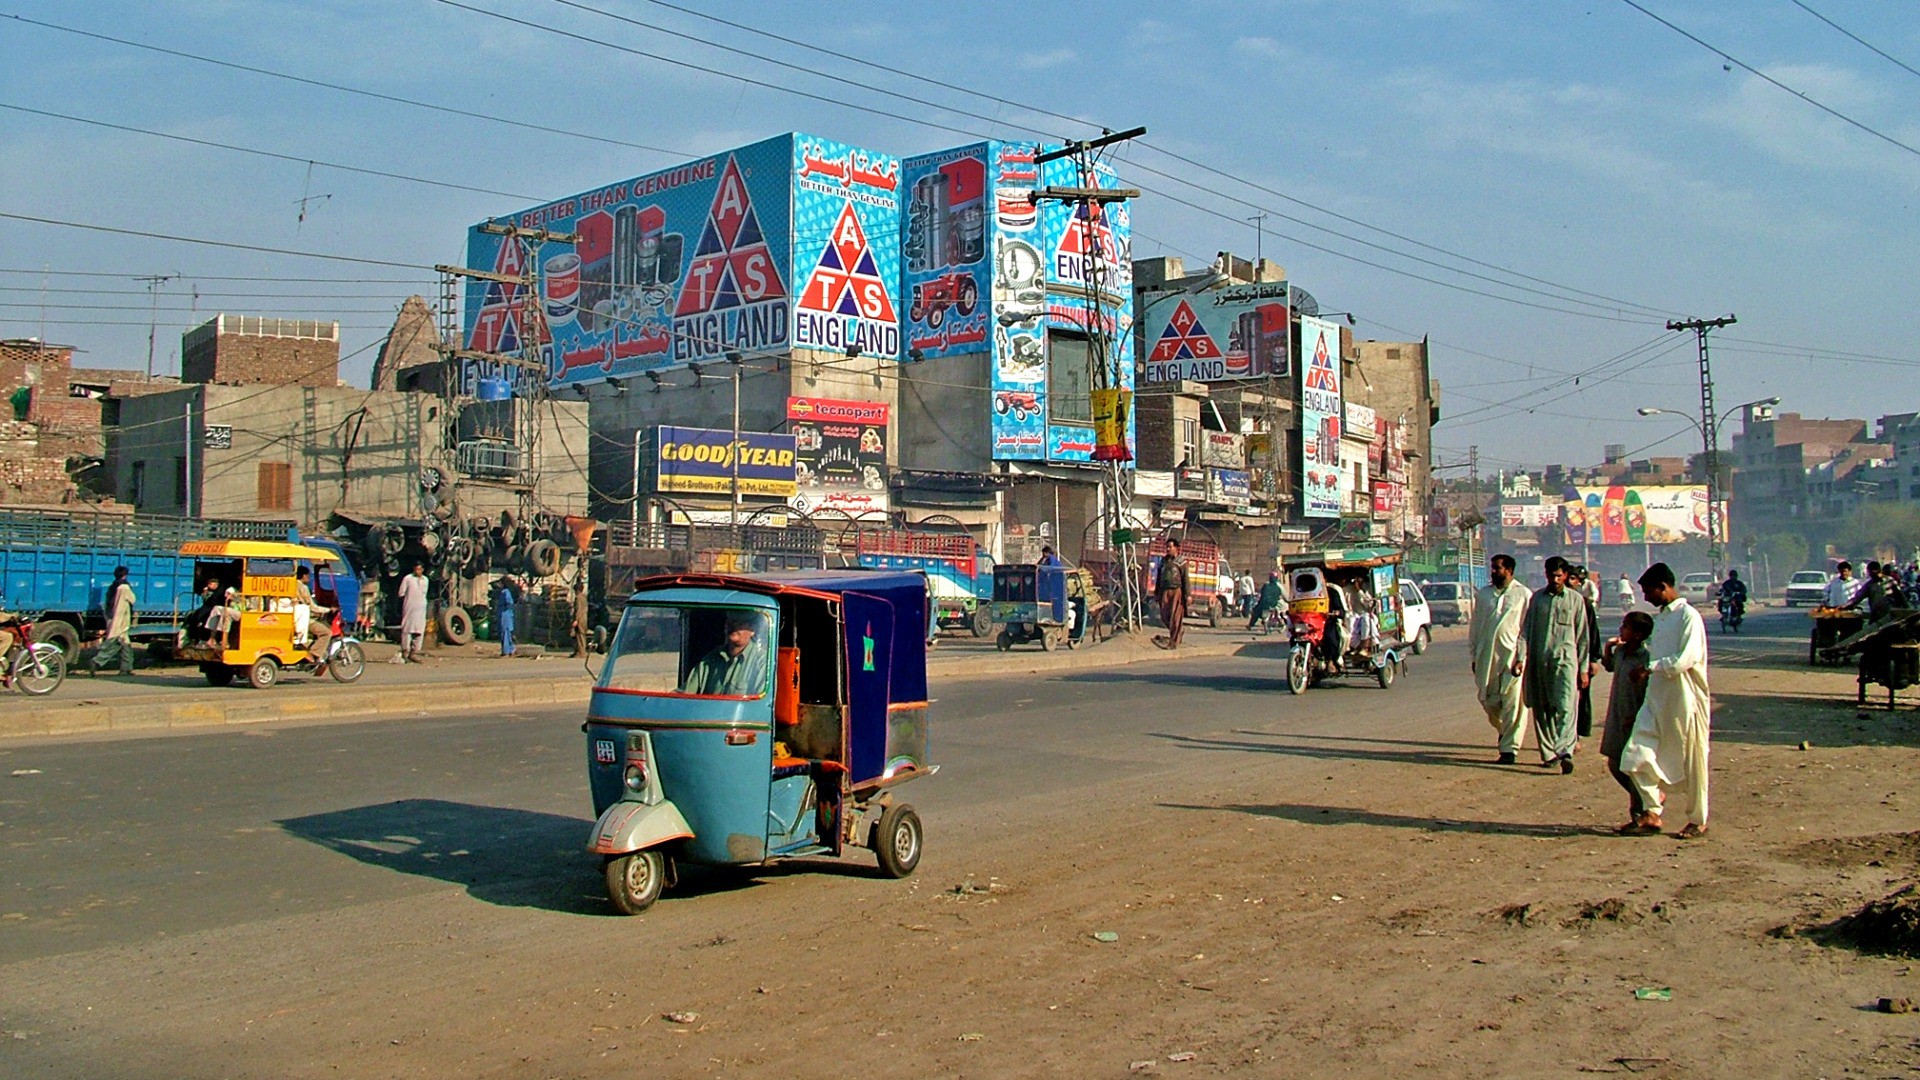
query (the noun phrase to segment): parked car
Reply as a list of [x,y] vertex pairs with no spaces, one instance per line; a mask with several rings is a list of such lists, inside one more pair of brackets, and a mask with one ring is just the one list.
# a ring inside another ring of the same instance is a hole
[[1463,583],[1455,582],[1433,582],[1421,586],[1421,591],[1425,597],[1434,625],[1449,626],[1466,624],[1471,621],[1474,599],[1472,589]]
[[1399,587],[1399,596],[1401,603],[1401,639],[1406,642],[1416,655],[1424,653],[1431,643],[1431,611],[1426,598],[1419,586],[1411,581],[1401,581]]
[[1784,588],[1783,598],[1785,606],[1818,606],[1824,602],[1825,591],[1830,578],[1828,572],[1817,570],[1805,570],[1793,574]]
[[1683,598],[1694,604],[1705,604],[1716,599],[1718,591],[1718,584],[1712,573],[1698,572],[1684,575],[1681,581],[1679,590]]

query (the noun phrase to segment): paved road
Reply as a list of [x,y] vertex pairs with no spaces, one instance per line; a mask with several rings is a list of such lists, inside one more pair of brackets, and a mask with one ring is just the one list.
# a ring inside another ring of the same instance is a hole
[[[152,962],[142,994],[168,995],[185,963],[254,979],[275,963],[259,951],[284,947],[317,957],[353,956],[413,926],[490,936],[490,962],[511,966],[526,926],[590,952],[608,924],[596,864],[580,849],[590,825],[578,709],[322,726],[286,726],[151,739],[101,739],[0,747],[0,981],[60,1000],[0,1001],[0,1027],[36,1032],[0,1049],[12,1075],[84,1075],[107,1060],[162,1076],[190,1046],[218,1043],[218,1032],[197,1030],[247,991],[199,988],[208,1004],[128,1027],[115,1018],[75,1016],[83,1001],[128,1002],[123,964]],[[1390,691],[1360,682],[1288,696],[1277,645],[1254,646],[1252,655],[1003,681],[969,680],[935,685],[937,777],[909,789],[928,826],[927,875],[990,847],[1091,785],[1208,769],[1228,755],[1275,770],[1275,783],[1328,768],[1326,759],[1371,753],[1348,742],[1453,739],[1453,756],[1478,758],[1479,719],[1468,692],[1460,634],[1450,632]],[[649,920],[648,940],[662,943],[702,932],[709,918],[760,918],[770,903],[809,906],[843,871],[765,875],[767,889],[693,883],[691,898],[664,901]],[[1245,757],[1248,726],[1298,735],[1288,749],[1262,745],[1258,759]],[[389,987],[372,975],[336,990],[380,1006]],[[448,980],[464,979],[459,961],[446,958]]]

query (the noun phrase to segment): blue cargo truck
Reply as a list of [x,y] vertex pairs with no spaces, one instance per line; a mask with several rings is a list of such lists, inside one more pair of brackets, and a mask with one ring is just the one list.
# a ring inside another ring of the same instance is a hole
[[87,511],[0,510],[0,609],[23,615],[36,623],[35,639],[55,643],[72,659],[81,645],[105,629],[103,601],[116,567],[125,566],[136,598],[131,636],[137,641],[171,640],[183,619],[198,607],[193,558],[178,555],[181,545],[192,540],[225,539],[289,540],[334,551],[341,561],[327,568],[337,580],[319,582],[335,589],[348,624],[356,617],[360,583],[342,548],[330,538],[300,537],[292,522],[225,519],[193,519]]

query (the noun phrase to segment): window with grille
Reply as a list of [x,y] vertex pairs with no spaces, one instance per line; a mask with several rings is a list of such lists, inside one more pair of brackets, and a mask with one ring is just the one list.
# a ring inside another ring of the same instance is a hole
[[257,503],[260,510],[286,511],[292,509],[291,464],[282,462],[262,462],[258,464],[257,483]]

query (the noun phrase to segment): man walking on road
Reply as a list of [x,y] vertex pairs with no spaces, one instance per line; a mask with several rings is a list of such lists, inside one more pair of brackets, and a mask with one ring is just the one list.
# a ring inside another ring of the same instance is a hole
[[428,602],[428,584],[423,565],[416,563],[411,573],[402,579],[398,591],[402,609],[400,632],[403,658],[407,662],[422,662],[420,654],[426,629]]
[[1522,691],[1523,645],[1521,631],[1529,600],[1528,590],[1513,581],[1516,564],[1509,554],[1496,554],[1489,559],[1490,584],[1477,590],[1470,623],[1470,658],[1479,700],[1498,736],[1499,764],[1514,764],[1526,722],[1526,708]]
[[1587,601],[1588,637],[1590,648],[1587,683],[1580,688],[1576,726],[1576,740],[1592,735],[1591,681],[1595,676],[1602,658],[1602,640],[1597,612],[1600,598],[1598,583],[1590,575],[1586,566],[1574,566],[1571,571],[1572,582]]
[[1568,563],[1557,555],[1545,562],[1547,585],[1534,593],[1529,602],[1523,630],[1525,700],[1534,717],[1537,740],[1544,766],[1558,761],[1562,774],[1573,772],[1572,754],[1576,740],[1575,729],[1580,691],[1589,686],[1592,649],[1586,598],[1568,586]]
[[103,604],[107,626],[101,637],[101,643],[91,661],[91,674],[98,676],[101,668],[111,661],[117,661],[120,675],[126,676],[132,674],[133,660],[129,636],[130,625],[136,596],[127,579],[129,571],[126,566],[115,568],[112,584],[107,589]]
[[1620,769],[1633,781],[1647,815],[1644,822],[1657,828],[1664,804],[1663,789],[1682,792],[1688,800],[1687,823],[1677,836],[1686,840],[1704,836],[1707,830],[1711,705],[1708,680],[1706,631],[1700,614],[1679,595],[1672,570],[1664,563],[1655,563],[1639,578],[1648,602],[1655,605],[1654,628],[1648,647],[1650,658],[1646,668],[1632,676],[1646,685],[1646,698],[1620,756]]
[[1277,610],[1283,605],[1284,597],[1278,571],[1270,571],[1269,578],[1260,588],[1257,599],[1253,604],[1248,619],[1248,629],[1252,630],[1269,612]]
[[1168,631],[1163,640],[1157,636],[1154,642],[1167,649],[1177,649],[1180,643],[1190,584],[1187,563],[1181,555],[1179,539],[1169,539],[1166,553],[1161,559],[1156,578],[1156,593],[1162,619]]

